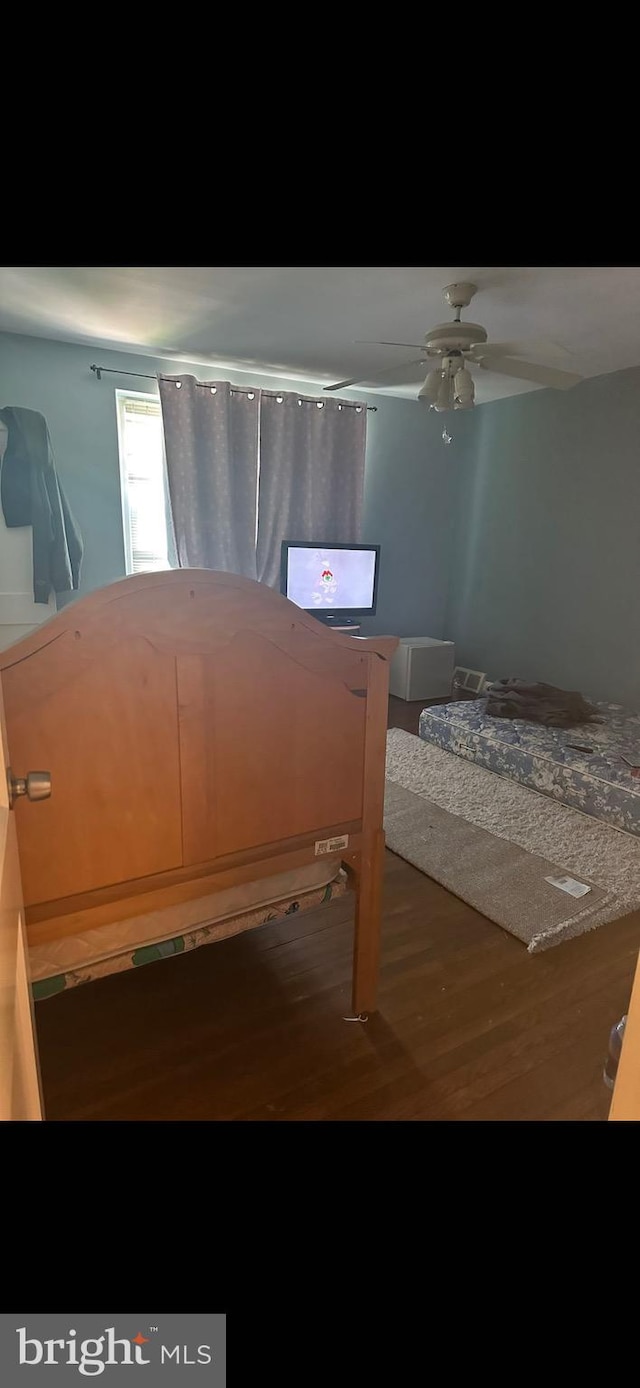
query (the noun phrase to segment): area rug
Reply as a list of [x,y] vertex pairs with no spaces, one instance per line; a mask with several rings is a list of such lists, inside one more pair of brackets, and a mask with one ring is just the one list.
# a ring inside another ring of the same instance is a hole
[[398,729],[389,730],[387,742],[385,822],[386,846],[526,944],[530,953],[545,950],[640,908],[640,839],[602,823]]

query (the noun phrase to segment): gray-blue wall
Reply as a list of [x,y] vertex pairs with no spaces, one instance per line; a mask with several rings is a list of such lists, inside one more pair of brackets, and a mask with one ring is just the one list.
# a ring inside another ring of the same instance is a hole
[[[407,635],[446,637],[445,620],[454,529],[457,475],[468,446],[473,412],[457,413],[454,417],[439,415],[412,400],[391,400],[385,398],[369,429],[364,504],[363,541],[381,541],[380,593],[376,618],[363,622],[363,631]],[[453,441],[447,446],[441,439],[444,418]]]
[[567,392],[543,390],[484,405],[472,412],[473,434],[457,471],[457,522],[445,623],[447,637],[455,641],[457,662],[499,678],[511,675],[538,679],[636,707],[640,704],[640,654],[638,607],[640,588],[640,368],[590,379]]
[[[34,337],[0,334],[0,405],[10,404],[41,411],[48,421],[60,475],[83,534],[85,548],[81,592],[91,591],[125,575],[115,396],[115,388],[155,392],[155,382],[115,375],[97,380],[88,368],[93,361],[122,371],[192,373],[200,380],[217,376],[238,383],[316,394],[314,386],[247,373],[159,360],[138,355],[65,344]],[[369,396],[354,390],[341,393],[347,398],[364,399],[378,407],[376,413],[369,413],[364,506],[364,540],[382,544],[378,615],[365,623],[366,631],[441,636],[443,632],[453,511],[453,477],[457,439],[448,448],[441,442],[442,417],[427,413],[415,401]],[[453,434],[462,433],[469,420],[465,417]]]

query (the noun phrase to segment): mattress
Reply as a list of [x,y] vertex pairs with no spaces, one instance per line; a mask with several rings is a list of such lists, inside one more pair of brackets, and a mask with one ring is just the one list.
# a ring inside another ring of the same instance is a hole
[[[640,767],[635,769],[624,760],[640,762],[640,715],[611,703],[596,703],[595,707],[603,721],[569,729],[549,728],[522,720],[500,719],[486,716],[486,698],[467,702],[461,701],[423,709],[420,717],[419,734],[421,738],[598,819],[618,829],[640,836]],[[579,748],[593,748],[590,753]]]
[[237,934],[299,911],[309,910],[343,895],[346,890],[346,876],[340,868],[340,859],[333,857],[206,896],[173,907],[37,943],[30,942],[29,951],[33,998],[39,1000],[86,982],[164,959]]

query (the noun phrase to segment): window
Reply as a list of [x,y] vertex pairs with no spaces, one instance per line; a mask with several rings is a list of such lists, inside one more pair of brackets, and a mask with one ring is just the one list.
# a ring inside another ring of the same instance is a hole
[[128,574],[162,570],[176,566],[169,514],[160,402],[156,396],[116,390],[126,570]]

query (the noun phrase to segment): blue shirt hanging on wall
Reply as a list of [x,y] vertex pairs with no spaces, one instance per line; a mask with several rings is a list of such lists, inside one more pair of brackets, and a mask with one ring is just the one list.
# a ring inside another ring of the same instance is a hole
[[56,471],[55,462],[46,419],[37,411],[8,406],[0,409],[0,418],[7,428],[8,436],[0,481],[0,497],[6,525],[10,528],[31,525],[33,532],[33,578],[34,598],[37,603],[47,603],[52,590],[56,593],[77,590],[79,584],[83,547],[80,531],[71,511]]

